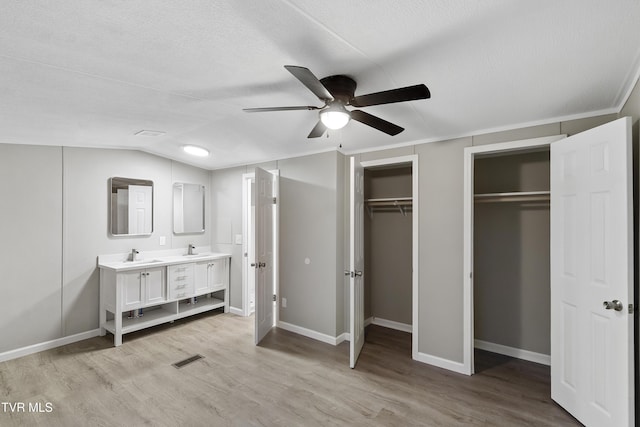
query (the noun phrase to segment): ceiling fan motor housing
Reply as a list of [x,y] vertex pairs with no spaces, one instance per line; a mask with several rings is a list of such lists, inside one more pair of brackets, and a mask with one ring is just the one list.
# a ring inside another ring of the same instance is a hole
[[333,75],[320,79],[320,81],[324,87],[328,90],[335,99],[340,101],[345,105],[349,105],[351,99],[353,99],[357,85],[353,79],[344,75]]

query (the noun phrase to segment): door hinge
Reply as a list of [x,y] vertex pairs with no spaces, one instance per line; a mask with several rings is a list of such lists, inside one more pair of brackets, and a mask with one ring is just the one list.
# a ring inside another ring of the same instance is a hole
[[273,204],[276,204],[277,202],[277,198],[275,197],[273,197]]
[[277,301],[276,296],[276,294],[273,294],[273,301],[276,302]]
[[628,308],[629,314],[633,314],[634,312],[634,305],[632,304],[628,304]]

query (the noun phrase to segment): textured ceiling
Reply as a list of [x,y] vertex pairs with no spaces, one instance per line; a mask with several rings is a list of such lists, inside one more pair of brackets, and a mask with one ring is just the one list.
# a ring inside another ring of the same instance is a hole
[[[519,1],[507,0],[351,1],[283,0],[253,1],[223,0],[126,1],[68,0],[56,2],[4,0],[0,17],[0,143],[31,144],[139,149],[210,169],[288,157],[335,149],[341,144],[346,152],[435,140],[604,113],[618,112],[638,76],[640,47],[640,1],[565,0]],[[356,122],[313,141],[305,138],[317,121],[317,111],[302,111],[247,114],[241,108],[295,105],[323,105],[282,66],[297,65],[308,67],[319,78],[334,74],[347,74],[358,82],[357,95],[425,82],[431,91],[432,99],[364,108],[370,112],[407,129],[393,138]],[[180,149],[190,143],[209,148],[212,156],[202,159],[191,158]],[[133,136],[143,129],[167,132],[159,137]]]

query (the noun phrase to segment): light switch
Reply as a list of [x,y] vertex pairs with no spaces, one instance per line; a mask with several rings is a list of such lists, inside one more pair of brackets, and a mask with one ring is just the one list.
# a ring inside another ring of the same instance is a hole
[[236,234],[235,237],[235,244],[240,245],[243,243],[242,236],[242,234]]
[[160,236],[159,239],[159,245],[162,246],[166,245],[166,236]]

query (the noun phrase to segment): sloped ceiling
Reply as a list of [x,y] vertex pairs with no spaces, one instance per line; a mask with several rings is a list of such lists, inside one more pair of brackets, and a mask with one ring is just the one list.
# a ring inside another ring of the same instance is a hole
[[[227,0],[153,0],[135,1],[101,0],[30,1],[6,0],[0,14],[0,143],[139,149],[210,169],[337,149],[341,145],[346,152],[436,140],[565,119],[619,111],[638,75],[640,47],[640,3],[636,0],[546,0],[531,2],[507,0],[350,1],[284,0],[249,1]],[[406,128],[405,132],[392,137],[356,122],[326,137],[310,140],[305,138],[317,120],[317,111],[304,111],[246,114],[241,108],[323,104],[282,66],[298,65],[310,68],[318,78],[345,73],[358,81],[357,95],[425,82],[431,91],[432,99],[370,107],[365,110]],[[197,144],[212,151],[208,158],[191,158],[180,149],[185,144]],[[158,137],[134,136],[140,129],[166,132]]]

